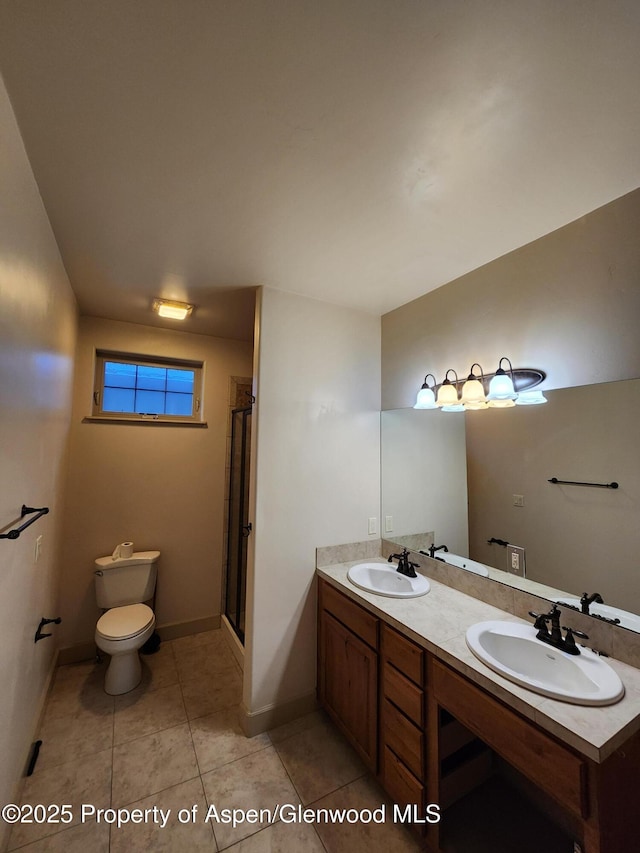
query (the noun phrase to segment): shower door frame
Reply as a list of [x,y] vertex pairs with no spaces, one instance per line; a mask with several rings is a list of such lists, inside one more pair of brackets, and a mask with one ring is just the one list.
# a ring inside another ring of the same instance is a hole
[[[246,555],[247,539],[253,527],[246,517],[249,502],[244,498],[247,492],[250,455],[250,446],[248,446],[248,421],[252,413],[252,405],[234,408],[231,413],[231,436],[229,482],[229,507],[227,531],[227,553],[225,581],[224,613],[243,646],[245,633],[240,623],[241,612],[246,599],[246,582],[247,564]],[[235,451],[239,439],[241,443],[239,485],[239,500],[237,517],[233,510],[235,496],[234,467]],[[229,599],[229,576],[232,571],[236,573],[235,610],[231,607]],[[242,415],[240,437],[236,434],[236,415]],[[233,555],[231,546],[234,532],[237,532],[237,547]]]

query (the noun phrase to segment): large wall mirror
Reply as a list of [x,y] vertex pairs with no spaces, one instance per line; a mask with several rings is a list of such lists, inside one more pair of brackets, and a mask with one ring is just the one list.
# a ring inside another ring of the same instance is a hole
[[[640,622],[629,614],[640,614],[640,379],[548,391],[546,405],[454,413],[409,409],[382,412],[382,518],[385,538],[419,550],[432,542],[487,566],[491,579],[524,588],[553,599],[576,600],[584,593],[601,595],[604,605],[592,604],[592,609],[608,617],[619,618],[618,609],[626,614],[621,620],[622,626],[640,631]],[[507,548],[492,538],[524,548],[525,578],[510,573]],[[598,484],[591,486],[552,484],[553,479]],[[617,481],[619,488],[603,487]]]

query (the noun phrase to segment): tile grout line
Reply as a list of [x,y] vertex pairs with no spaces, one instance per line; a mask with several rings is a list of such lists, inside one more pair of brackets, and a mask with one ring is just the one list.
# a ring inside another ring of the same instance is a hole
[[[307,808],[308,806],[304,804],[302,796],[281,757],[276,745],[274,743],[274,746],[276,753],[285,772],[290,781],[292,786],[298,797],[303,808]],[[315,823],[311,825],[316,837],[325,851],[329,852],[321,837],[318,832]],[[279,742],[282,743],[294,736],[293,734],[288,737]],[[315,727],[312,726],[311,729]]]
[[[113,791],[114,769],[115,739],[115,720],[116,708],[115,697],[113,698],[112,725],[112,737],[111,760],[110,800],[110,807],[113,803]],[[112,825],[109,825],[108,838],[108,847],[109,853],[111,853],[112,837]]]

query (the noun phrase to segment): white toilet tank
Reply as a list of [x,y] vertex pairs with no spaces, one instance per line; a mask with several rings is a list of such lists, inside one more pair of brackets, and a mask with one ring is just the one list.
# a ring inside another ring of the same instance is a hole
[[98,607],[105,609],[144,602],[152,598],[156,586],[157,570],[157,561],[160,556],[160,551],[142,551],[133,553],[131,557],[114,559],[110,556],[99,558],[95,562],[94,580]]

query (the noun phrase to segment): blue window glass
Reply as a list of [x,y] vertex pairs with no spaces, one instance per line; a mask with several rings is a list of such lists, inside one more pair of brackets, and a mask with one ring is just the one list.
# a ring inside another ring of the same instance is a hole
[[139,389],[164,391],[166,386],[167,369],[163,368],[138,365],[137,372],[137,378],[136,387]]
[[134,402],[135,392],[133,389],[117,388],[109,388],[105,387],[104,390],[102,410],[106,412],[134,412]]
[[104,385],[111,387],[134,388],[136,384],[136,365],[116,362],[110,362],[106,361],[104,367],[105,372],[104,379]]
[[165,396],[164,392],[158,391],[136,390],[135,412],[140,413],[164,414],[164,402]]
[[167,369],[167,384],[166,391],[179,392],[189,394],[193,394],[194,380],[194,371],[189,370],[171,369]]
[[97,397],[99,411],[115,414],[121,413],[134,416],[142,414],[165,415],[172,417],[193,419],[196,415],[194,410],[196,389],[199,388],[200,378],[198,370],[186,368],[162,366],[133,360],[129,362],[110,360],[105,353],[103,359],[103,381]]
[[187,394],[167,392],[166,397],[166,406],[165,413],[173,415],[191,416],[193,414],[192,409],[192,402],[193,398],[191,394]]

